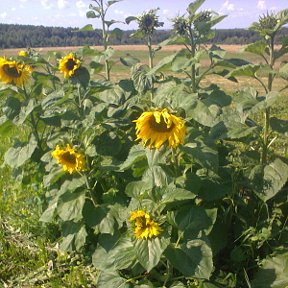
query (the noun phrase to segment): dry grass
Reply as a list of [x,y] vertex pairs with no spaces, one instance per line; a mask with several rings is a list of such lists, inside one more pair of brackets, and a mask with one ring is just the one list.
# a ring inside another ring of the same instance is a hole
[[[75,51],[82,47],[83,46],[72,46],[68,47],[51,47],[31,48],[40,53],[45,53],[49,51],[61,51],[59,52]],[[144,45],[113,45],[111,47],[113,48],[117,51],[146,51],[148,46]],[[227,51],[227,52],[236,53],[244,46],[241,45],[218,45],[223,49]],[[23,50],[23,48],[13,48],[9,49],[2,49],[0,50],[2,55],[17,55],[20,50]],[[162,47],[162,51],[167,52],[175,52],[183,48],[183,45],[168,45],[170,46],[166,46]],[[92,46],[92,48],[96,48],[98,50],[103,50],[103,46]]]

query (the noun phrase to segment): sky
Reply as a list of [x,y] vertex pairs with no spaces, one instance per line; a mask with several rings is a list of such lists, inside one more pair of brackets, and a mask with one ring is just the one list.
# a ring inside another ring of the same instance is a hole
[[[99,19],[91,19],[86,18],[86,13],[89,9],[89,5],[94,3],[93,0],[0,0],[0,23],[15,24],[22,24],[67,27],[76,27],[80,28],[88,24],[92,24],[94,28],[100,28],[100,23]],[[220,29],[225,28],[247,28],[262,15],[268,11],[273,12],[288,8],[288,0],[206,0],[199,10],[212,10],[222,15],[228,15],[225,19],[215,27]],[[158,12],[159,20],[165,23],[162,29],[171,29],[171,22],[169,19],[185,14],[188,6],[193,0],[123,0],[115,4],[110,7],[107,14],[107,20],[116,20],[124,23],[126,17],[133,15],[137,16],[150,9],[161,8]],[[125,30],[137,28],[132,21],[130,25],[120,23],[114,24],[111,28],[119,28]]]

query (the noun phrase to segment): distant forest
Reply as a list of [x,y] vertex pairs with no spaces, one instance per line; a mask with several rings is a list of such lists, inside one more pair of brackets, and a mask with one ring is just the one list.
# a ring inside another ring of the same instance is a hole
[[[57,47],[66,46],[101,45],[101,30],[77,32],[73,32],[79,28],[48,27],[28,25],[8,24],[0,24],[0,49],[13,48],[40,47]],[[244,29],[219,29],[215,31],[215,37],[210,43],[223,44],[245,44],[252,43],[260,39],[257,33]],[[122,35],[118,35],[115,37],[110,39],[110,44],[120,45],[131,44],[144,44],[143,39],[135,39],[130,36],[134,31],[123,31]],[[155,44],[162,42],[170,36],[172,32],[171,30],[156,30],[153,40]],[[278,41],[284,36],[288,36],[288,28],[284,28],[279,34]]]

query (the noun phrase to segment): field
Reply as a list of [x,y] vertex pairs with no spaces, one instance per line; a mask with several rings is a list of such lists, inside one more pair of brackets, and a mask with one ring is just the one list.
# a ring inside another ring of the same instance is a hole
[[[26,186],[21,184],[17,176],[13,177],[9,167],[2,165],[0,169],[0,275],[0,287],[76,287],[96,287],[97,271],[85,257],[76,253],[60,253],[58,249],[59,233],[56,223],[45,225],[38,221],[42,211],[42,207],[46,205],[42,192],[38,185]],[[148,63],[147,50],[146,46],[114,46],[115,52],[112,58],[114,65],[112,69],[112,82],[117,83],[120,79],[130,78],[130,68],[120,62],[119,58],[129,55],[138,58],[143,63]],[[225,91],[230,94],[249,86],[255,87],[261,93],[265,92],[258,82],[248,77],[240,77],[237,83],[232,82],[219,76],[207,76],[201,84],[204,87],[216,83]],[[227,51],[226,58],[240,58],[255,63],[261,63],[262,59],[247,52],[241,52],[243,47],[235,45],[224,45],[220,47]],[[25,132],[15,127],[4,136],[0,135],[0,158],[3,162],[4,153],[11,144],[16,136],[25,138]],[[270,114],[288,120],[288,95],[287,90],[273,106]],[[287,157],[288,153],[287,136],[280,136],[274,148],[281,157]],[[165,47],[156,53],[155,60],[156,64],[165,57],[179,50],[183,47],[174,45]],[[71,51],[76,52],[80,47],[61,47],[53,48],[47,47],[34,49],[42,55],[46,55],[47,51],[56,51],[65,54]],[[18,55],[19,49],[8,49],[0,51],[0,57]],[[281,90],[287,83],[283,79],[275,78],[273,90]],[[201,60],[201,69],[207,68],[210,60],[205,58]],[[288,56],[284,56],[281,61],[288,60]],[[259,114],[259,118],[261,122],[263,116]],[[280,67],[278,61],[275,67]],[[268,78],[261,78],[264,82]],[[181,73],[179,77],[185,77]],[[101,46],[96,49],[102,50]]]

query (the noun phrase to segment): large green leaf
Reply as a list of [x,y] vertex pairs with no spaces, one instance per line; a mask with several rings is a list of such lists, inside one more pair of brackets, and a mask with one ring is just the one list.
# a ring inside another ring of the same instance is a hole
[[134,145],[130,150],[127,158],[119,168],[121,170],[125,170],[127,169],[137,162],[146,158],[145,147],[144,149],[143,145]]
[[288,134],[288,121],[286,120],[279,119],[275,117],[271,117],[270,120],[270,126],[273,130],[283,134],[287,136]]
[[211,127],[214,125],[218,115],[214,113],[213,108],[212,106],[207,106],[204,102],[200,100],[195,100],[197,101],[194,101],[191,107],[192,108],[187,111],[187,116],[190,117],[191,117],[202,125],[206,126]]
[[212,252],[210,247],[202,240],[191,240],[190,242],[184,243],[179,246],[168,246],[165,252],[165,255],[170,262],[180,273],[186,277],[193,277],[200,278],[209,279],[210,276],[213,270]]
[[169,238],[164,236],[162,237],[158,237],[150,239],[137,239],[134,244],[134,252],[136,255],[137,259],[140,263],[147,271],[148,272],[152,270],[158,264],[163,253],[169,244],[170,242]]
[[245,47],[244,46],[244,51],[249,52],[254,54],[259,55],[261,56],[265,54],[267,48],[267,44],[266,42],[261,40],[250,44]]
[[60,244],[60,249],[64,251],[72,251],[76,249],[78,252],[84,246],[86,242],[87,232],[84,225],[80,222],[76,223],[71,221],[67,222],[64,222],[61,228],[63,236],[62,242]]
[[129,284],[129,282],[127,282],[127,279],[121,277],[118,272],[114,271],[101,271],[97,283],[97,287],[100,288],[105,288],[109,287],[118,288],[133,288],[132,284]]
[[36,139],[32,134],[29,141],[30,142],[17,142],[12,146],[14,147],[9,148],[7,152],[5,153],[4,158],[6,164],[13,168],[17,168],[21,166],[28,160],[29,160],[36,149],[38,144]]
[[260,69],[260,65],[253,64],[249,64],[247,65],[243,65],[245,66],[238,67],[234,69],[226,76],[227,78],[231,77],[244,76],[251,77],[255,77],[255,73]]
[[82,215],[82,211],[84,206],[85,200],[85,193],[83,193],[83,191],[71,193],[69,190],[68,192],[63,194],[59,199],[57,209],[58,214],[63,221],[75,220],[79,220],[83,217]]
[[284,288],[288,287],[288,252],[284,253],[279,253],[271,257],[267,257],[266,259],[262,261],[262,264],[252,281],[252,288]]
[[27,104],[28,105],[22,105],[20,112],[14,119],[14,121],[17,125],[22,124],[24,123],[27,118],[33,111],[38,105],[35,99],[30,99]]
[[180,147],[180,149],[192,157],[192,161],[198,163],[202,168],[206,168],[212,170],[217,171],[219,166],[218,152],[214,149],[208,146],[203,143],[201,143],[194,145],[190,143],[188,143],[183,146]]
[[265,202],[274,197],[281,189],[286,183],[288,178],[288,165],[279,159],[275,159],[273,162],[265,166],[264,171],[264,178],[263,189],[262,191],[257,193],[258,196]]
[[188,8],[187,9],[188,12],[192,17],[195,13],[205,1],[206,0],[197,0],[189,4]]
[[120,60],[122,64],[126,66],[131,67],[135,65],[141,61],[139,59],[134,57],[130,55],[127,55],[123,57],[120,57]]
[[[105,249],[104,247],[100,246],[96,249],[92,257],[92,262],[95,267],[100,270],[105,270],[109,269],[112,270],[116,270],[127,269],[135,263],[136,259],[134,248],[130,235],[122,235],[122,237],[116,241],[113,247],[109,250]],[[101,240],[104,241],[104,238],[108,238],[104,233]]]
[[217,214],[217,208],[209,209],[205,209],[201,207],[188,205],[190,206],[182,207],[178,212],[172,212],[169,214],[169,218],[172,225],[176,226],[179,231],[184,232],[184,237],[189,237],[191,240],[191,237],[200,237],[206,235],[210,233],[216,220]]

